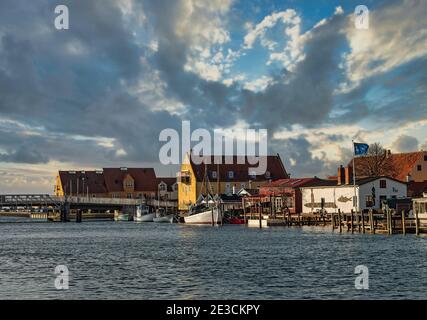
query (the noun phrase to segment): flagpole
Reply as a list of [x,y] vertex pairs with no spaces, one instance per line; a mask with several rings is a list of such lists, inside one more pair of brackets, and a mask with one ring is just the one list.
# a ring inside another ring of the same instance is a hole
[[356,186],[355,161],[356,154],[355,153],[354,140],[352,140],[352,145],[354,157],[353,155],[353,176],[354,194],[354,203],[355,211],[357,214],[358,208],[358,199],[356,191]]

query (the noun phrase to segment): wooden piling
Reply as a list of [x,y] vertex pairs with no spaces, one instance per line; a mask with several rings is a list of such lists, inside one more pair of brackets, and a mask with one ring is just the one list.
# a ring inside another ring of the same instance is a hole
[[371,208],[369,211],[369,218],[370,228],[370,232],[371,234],[375,233],[374,221],[373,220],[373,211]]
[[415,213],[415,218],[416,234],[418,237],[419,233],[419,223],[418,210],[415,208],[414,207],[415,211],[414,209]]
[[354,233],[354,212],[352,208],[351,213],[351,232]]
[[341,215],[341,211],[342,210],[338,209],[338,213],[339,227],[339,232],[342,233],[342,223],[341,219],[342,221],[341,217],[342,219]]
[[405,218],[405,212],[406,211],[402,210],[401,218],[402,228],[402,234],[405,235],[406,235],[406,231]]
[[335,227],[335,219],[334,212],[331,212],[331,221],[332,231],[334,231]]
[[364,212],[362,209],[361,213],[362,225],[362,232],[364,235],[365,231],[365,219]]
[[262,209],[260,205],[259,210],[259,227],[261,230],[262,226]]

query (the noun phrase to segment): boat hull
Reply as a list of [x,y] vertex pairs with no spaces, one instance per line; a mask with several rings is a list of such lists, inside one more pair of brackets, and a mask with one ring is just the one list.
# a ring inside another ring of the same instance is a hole
[[184,217],[184,220],[186,224],[220,224],[222,218],[217,208],[213,208],[215,209],[210,209],[202,212],[190,215]]
[[160,217],[155,217],[153,218],[153,222],[160,223],[172,223],[173,221],[174,215],[172,214],[169,215]]
[[120,214],[116,216],[114,218],[115,221],[129,221],[129,214]]
[[154,219],[155,215],[154,213],[148,213],[150,214],[145,214],[141,216],[135,216],[134,220],[136,221],[134,222],[153,222],[153,217]]

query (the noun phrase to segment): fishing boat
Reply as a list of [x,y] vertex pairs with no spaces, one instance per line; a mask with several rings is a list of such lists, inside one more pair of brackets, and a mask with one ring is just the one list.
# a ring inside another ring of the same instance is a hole
[[153,222],[153,218],[155,217],[155,213],[153,212],[150,213],[150,207],[146,205],[138,205],[137,208],[136,212],[136,216],[134,217],[134,221],[137,222]]
[[174,215],[172,214],[167,214],[164,208],[159,208],[155,214],[155,217],[153,218],[153,222],[162,223],[173,223]]
[[[197,200],[195,205],[190,206],[188,213],[184,217],[184,222],[187,224],[204,224],[217,225],[222,224],[222,216],[219,204],[220,202],[219,196],[212,197],[208,190],[209,178],[207,174],[207,168],[205,163],[205,172],[201,187],[201,188],[205,187],[205,192],[206,196],[201,195]],[[217,174],[217,181],[218,185],[217,190],[219,190],[219,178]],[[219,168],[217,172],[219,172]]]
[[185,223],[190,224],[207,224],[216,225],[221,224],[222,219],[219,208],[215,206],[210,206],[198,205],[191,208],[188,214],[184,218]]
[[129,221],[130,215],[126,213],[117,213],[117,211],[114,215],[114,220],[117,221]]

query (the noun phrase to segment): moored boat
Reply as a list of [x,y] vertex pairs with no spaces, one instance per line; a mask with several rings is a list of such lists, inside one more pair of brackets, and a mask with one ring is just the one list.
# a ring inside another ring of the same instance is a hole
[[218,208],[216,207],[206,207],[202,209],[191,208],[194,210],[191,210],[187,216],[184,216],[184,219],[185,223],[190,224],[212,224],[216,225],[221,223],[222,219]]
[[153,217],[153,222],[162,223],[173,223],[174,215],[172,214],[167,214],[163,208],[159,208],[156,213],[154,219]]
[[140,205],[138,206],[137,207],[136,216],[134,217],[134,221],[137,222],[153,222],[153,218],[155,217],[155,213],[153,212],[150,213],[150,209],[149,206],[144,205]]

